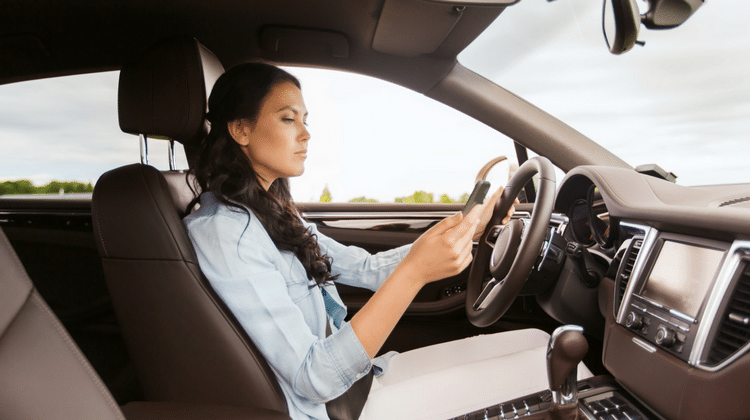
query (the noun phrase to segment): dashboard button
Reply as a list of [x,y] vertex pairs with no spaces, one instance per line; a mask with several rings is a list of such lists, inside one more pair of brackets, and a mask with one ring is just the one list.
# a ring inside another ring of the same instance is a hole
[[628,313],[628,314],[625,321],[625,325],[629,328],[633,329],[637,329],[641,327],[643,325],[642,316],[632,311]]
[[664,326],[660,326],[657,331],[655,338],[656,344],[666,347],[671,347],[675,342],[675,332],[671,329]]

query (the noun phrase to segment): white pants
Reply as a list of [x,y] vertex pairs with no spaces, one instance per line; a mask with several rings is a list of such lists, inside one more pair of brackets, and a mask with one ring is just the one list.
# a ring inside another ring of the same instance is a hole
[[[546,351],[549,335],[541,330],[529,329],[473,337],[413,350],[392,357],[386,374],[373,380],[373,385],[360,420],[426,419],[433,420],[447,419],[543,390],[548,388],[546,361]],[[579,380],[593,375],[581,362],[578,371]]]

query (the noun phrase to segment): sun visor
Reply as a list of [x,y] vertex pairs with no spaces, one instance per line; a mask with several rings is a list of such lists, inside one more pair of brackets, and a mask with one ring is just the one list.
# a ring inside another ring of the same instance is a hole
[[476,0],[472,1],[452,0],[447,1],[439,0],[386,0],[374,35],[372,47],[379,52],[401,56],[415,56],[434,53],[440,47],[462,18],[467,9],[480,7],[489,12],[494,8],[495,16],[505,6],[517,2],[517,0]]
[[261,47],[270,58],[282,59],[287,56],[306,57],[320,57],[349,58],[349,41],[346,35],[340,32],[312,29],[296,28],[270,25],[262,28],[260,38]]

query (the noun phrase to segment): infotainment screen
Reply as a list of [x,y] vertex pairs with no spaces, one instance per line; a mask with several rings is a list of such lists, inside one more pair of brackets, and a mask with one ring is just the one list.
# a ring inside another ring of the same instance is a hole
[[641,296],[692,317],[696,318],[701,305],[716,273],[724,253],[720,250],[665,240],[648,278],[641,291]]

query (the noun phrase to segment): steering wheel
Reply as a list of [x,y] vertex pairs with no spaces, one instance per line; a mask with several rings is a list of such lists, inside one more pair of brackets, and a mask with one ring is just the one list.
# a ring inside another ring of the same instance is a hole
[[[554,167],[550,161],[543,157],[535,157],[522,164],[505,187],[501,197],[495,205],[492,216],[480,240],[469,274],[466,298],[466,311],[471,324],[480,327],[486,327],[497,321],[508,309],[519,293],[538,258],[549,227],[556,189]],[[538,194],[528,223],[520,219],[513,219],[504,226],[500,225],[521,190],[537,174],[539,173]],[[501,228],[493,247],[488,241],[488,237]],[[482,289],[484,281],[491,276],[491,281]]]

